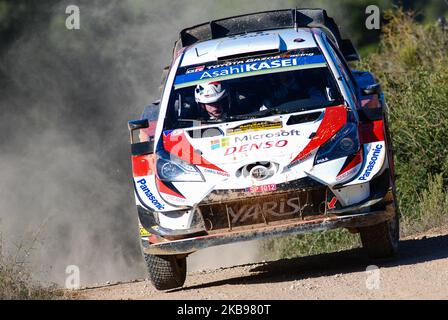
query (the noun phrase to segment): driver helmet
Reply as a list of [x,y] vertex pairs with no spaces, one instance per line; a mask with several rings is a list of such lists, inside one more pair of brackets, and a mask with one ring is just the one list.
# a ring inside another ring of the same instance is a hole
[[200,84],[196,87],[195,92],[195,97],[196,101],[201,108],[208,113],[211,119],[222,119],[225,113],[228,108],[228,103],[229,103],[227,90],[224,87],[220,82],[212,82],[205,84]]
[[195,92],[195,99],[197,103],[206,104],[213,104],[218,102],[227,97],[227,91],[224,87],[220,82],[209,82],[211,83],[201,84],[197,85]]

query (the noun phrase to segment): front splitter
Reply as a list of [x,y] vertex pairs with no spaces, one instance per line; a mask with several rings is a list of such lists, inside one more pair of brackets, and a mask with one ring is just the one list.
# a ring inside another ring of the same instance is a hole
[[333,216],[307,221],[296,221],[286,224],[271,226],[265,226],[253,230],[243,231],[233,231],[217,234],[195,237],[184,239],[151,244],[147,242],[143,244],[143,251],[148,254],[157,255],[172,255],[189,254],[205,248],[233,243],[269,238],[308,233],[330,230],[340,228],[357,228],[375,225],[393,218],[396,212],[392,211],[376,211],[365,213],[342,216]]

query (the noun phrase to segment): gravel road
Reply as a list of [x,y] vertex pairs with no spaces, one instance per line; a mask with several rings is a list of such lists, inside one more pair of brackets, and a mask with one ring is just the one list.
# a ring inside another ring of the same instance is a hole
[[[284,260],[274,261],[189,273],[184,288],[163,292],[156,291],[148,280],[129,283],[115,284],[93,288],[82,289],[75,294],[78,299],[230,299],[242,300],[247,299],[413,299],[448,299],[448,227],[400,241],[400,252],[395,260],[376,262],[368,260],[361,249],[356,249],[327,254]],[[379,269],[365,270],[370,265],[376,265]]]

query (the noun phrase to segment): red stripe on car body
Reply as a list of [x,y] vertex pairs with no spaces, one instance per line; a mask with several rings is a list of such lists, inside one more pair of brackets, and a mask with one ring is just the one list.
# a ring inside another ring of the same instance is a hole
[[156,178],[156,186],[159,192],[162,193],[177,197],[183,199],[185,199],[185,197],[181,194],[171,189],[167,186],[157,177]]
[[331,210],[335,208],[336,207],[337,199],[336,197],[333,197],[331,201],[328,204],[328,208]]
[[180,133],[176,133],[176,130],[167,135],[163,133],[163,142],[165,150],[171,154],[185,161],[190,164],[203,167],[224,173],[228,173],[227,172],[203,158],[202,155],[195,151],[194,147],[191,145],[183,131]]
[[344,105],[326,108],[325,112],[324,117],[315,135],[305,148],[294,158],[293,162],[301,159],[309,154],[310,152],[319,147],[326,142],[338,132],[347,122],[347,111]]
[[140,156],[132,156],[132,164],[133,176],[135,177],[139,177],[151,175],[153,171],[152,169],[153,167],[150,162],[151,160],[149,156],[147,155],[144,155]]
[[383,141],[385,140],[384,135],[384,124],[383,120],[376,120],[378,121],[373,121],[369,122],[361,123],[358,128],[360,141],[361,144],[367,144],[379,141]]
[[363,159],[362,152],[363,149],[361,148],[356,154],[350,163],[345,167],[343,167],[341,171],[338,175],[339,176],[347,172],[361,163],[362,163]]

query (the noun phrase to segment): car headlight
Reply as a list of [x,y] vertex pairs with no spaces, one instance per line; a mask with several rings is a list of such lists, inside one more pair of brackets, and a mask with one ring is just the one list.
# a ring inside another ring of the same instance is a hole
[[188,163],[172,155],[165,151],[159,151],[157,155],[156,163],[158,176],[162,181],[175,182],[201,182],[205,181],[201,173],[195,166]]
[[330,139],[330,140],[320,147],[317,153],[314,164],[318,164],[332,160],[348,156],[353,154],[360,150],[360,144],[358,136],[358,129],[356,123],[348,123]]

